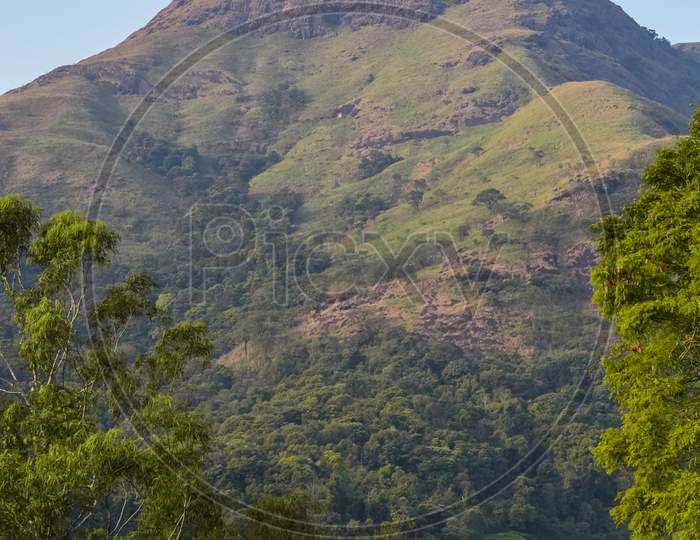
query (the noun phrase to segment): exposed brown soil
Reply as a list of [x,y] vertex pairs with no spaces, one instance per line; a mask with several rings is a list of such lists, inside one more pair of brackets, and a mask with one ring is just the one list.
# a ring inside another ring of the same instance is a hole
[[[465,268],[479,268],[478,275],[445,265],[437,278],[414,282],[395,279],[353,296],[332,301],[307,317],[299,327],[302,334],[311,338],[329,334],[342,338],[351,337],[366,327],[368,321],[376,321],[393,326],[403,326],[431,338],[448,341],[465,348],[496,349],[517,353],[526,357],[534,355],[535,351],[524,343],[517,330],[517,321],[528,313],[512,313],[489,306],[479,294],[480,287],[492,277],[518,276],[525,278],[528,270],[482,260],[477,257],[466,257],[463,262]],[[464,295],[457,292],[456,282],[464,288]],[[547,260],[547,256],[543,255],[541,260]],[[531,270],[538,271],[539,266]]]

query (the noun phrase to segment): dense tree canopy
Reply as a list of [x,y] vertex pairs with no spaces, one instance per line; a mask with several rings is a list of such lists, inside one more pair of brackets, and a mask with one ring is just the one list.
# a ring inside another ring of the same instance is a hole
[[[16,196],[0,197],[0,280],[5,296],[3,312],[12,314],[14,329],[0,351],[0,538],[12,539],[86,537],[192,538],[223,538],[224,532],[218,507],[208,500],[202,479],[204,457],[210,445],[211,433],[202,416],[179,409],[169,392],[169,385],[181,376],[189,363],[207,361],[213,348],[202,323],[169,324],[150,298],[154,284],[148,276],[137,274],[105,290],[98,301],[91,301],[82,270],[107,265],[117,246],[118,236],[102,223],[86,221],[78,212],[62,212],[41,223],[38,208]],[[153,341],[149,350],[135,355],[133,344]],[[136,342],[126,339],[132,334],[140,336]]]
[[606,381],[621,410],[622,426],[606,432],[596,452],[599,461],[610,471],[624,471],[630,486],[619,495],[619,504],[612,514],[619,523],[628,522],[634,538],[700,538],[700,339],[698,335],[700,313],[700,111],[696,111],[689,138],[680,139],[675,146],[661,151],[656,162],[645,172],[640,199],[626,206],[621,215],[606,218],[601,224],[600,249],[603,259],[592,275],[596,289],[595,299],[605,315],[615,319],[619,340],[605,360]]
[[[627,536],[610,521],[594,517],[605,514],[617,486],[594,466],[590,450],[606,418],[603,392],[597,393],[596,402],[583,406],[574,422],[551,429],[570,398],[587,358],[585,350],[530,361],[514,355],[485,355],[394,329],[368,329],[355,338],[341,341],[330,338],[281,341],[263,364],[211,368],[191,378],[181,392],[210,409],[219,429],[223,449],[215,460],[223,486],[250,502],[306,490],[317,505],[314,522],[346,525],[350,531],[387,537],[456,540],[499,538],[493,534],[510,532],[509,538],[583,538],[608,540]],[[543,461],[527,475],[514,474],[511,483],[500,496],[477,506],[479,490],[515,466],[544,435],[551,431],[551,449]],[[414,518],[445,509],[455,518],[418,533],[411,533]]]

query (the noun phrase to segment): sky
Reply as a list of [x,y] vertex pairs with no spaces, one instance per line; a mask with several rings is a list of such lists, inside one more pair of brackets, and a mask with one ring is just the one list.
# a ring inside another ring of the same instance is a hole
[[27,83],[59,66],[73,63],[114,46],[143,26],[161,9],[169,4],[169,0],[0,0],[0,74],[0,94]]
[[[160,10],[168,4],[168,0],[0,0],[0,94],[24,84],[60,65],[70,64],[114,46],[134,31],[140,28]],[[674,43],[700,40],[700,0],[614,0],[641,24],[654,29]]]
[[700,42],[700,2],[696,0],[612,0],[620,6],[641,25],[655,29],[660,35],[669,39],[672,43],[691,42]]

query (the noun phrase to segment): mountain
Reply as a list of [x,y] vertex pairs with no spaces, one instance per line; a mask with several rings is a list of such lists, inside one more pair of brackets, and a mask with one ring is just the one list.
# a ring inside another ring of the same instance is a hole
[[[315,9],[312,3],[226,0],[176,0],[122,44],[73,66],[63,66],[0,98],[0,182],[3,192],[21,192],[50,211],[71,207],[87,210],[100,169],[130,115],[147,110],[119,155],[114,174],[97,191],[100,213],[124,238],[117,273],[139,268],[152,272],[164,290],[161,302],[178,315],[206,318],[216,339],[221,362],[204,373],[195,373],[181,397],[203,406],[215,418],[222,445],[211,472],[218,485],[251,502],[265,493],[305,489],[323,504],[323,521],[361,527],[399,519],[419,525],[436,511],[455,520],[428,522],[433,538],[569,538],[624,538],[606,516],[617,484],[596,469],[588,452],[601,429],[617,420],[597,379],[586,397],[576,385],[589,380],[606,334],[589,302],[588,269],[597,259],[589,228],[608,207],[614,210],[634,196],[640,174],[657,149],[685,131],[691,104],[700,102],[700,64],[693,45],[672,47],[606,0],[416,0],[393,7],[336,3]],[[497,477],[508,481],[492,498],[487,489]],[[179,78],[180,61],[199,49]],[[247,23],[254,33],[236,37]]]
[[693,55],[692,56],[700,61],[700,43],[681,43],[673,46],[679,50],[684,52],[689,55]]

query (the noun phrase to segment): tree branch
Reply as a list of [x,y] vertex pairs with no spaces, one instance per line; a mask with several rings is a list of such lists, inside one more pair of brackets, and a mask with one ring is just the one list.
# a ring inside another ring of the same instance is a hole
[[129,523],[136,517],[140,511],[144,503],[142,502],[137,508],[127,519],[121,526],[119,529],[114,532],[114,538],[116,538],[123,528]]
[[108,532],[108,536],[113,530],[121,530],[121,524],[129,500],[128,493],[124,486],[124,499],[118,519],[113,529]]
[[2,379],[2,380],[10,385],[17,390],[13,391],[14,392],[5,391],[5,393],[13,393],[21,396],[27,407],[30,407],[30,403],[23,390],[21,384],[12,368],[10,363],[2,352],[0,350],[0,357],[7,368],[13,381]]

